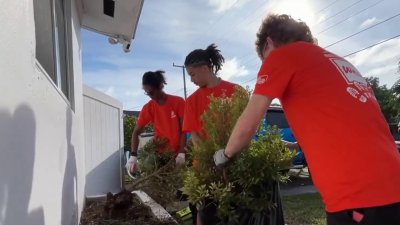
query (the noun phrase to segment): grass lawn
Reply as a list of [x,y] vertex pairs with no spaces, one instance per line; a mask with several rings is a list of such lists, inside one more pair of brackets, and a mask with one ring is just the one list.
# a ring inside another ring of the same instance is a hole
[[326,218],[323,204],[320,195],[317,193],[314,194],[306,194],[294,196],[287,196],[283,197],[283,209],[284,213],[285,221],[288,225],[326,225]]

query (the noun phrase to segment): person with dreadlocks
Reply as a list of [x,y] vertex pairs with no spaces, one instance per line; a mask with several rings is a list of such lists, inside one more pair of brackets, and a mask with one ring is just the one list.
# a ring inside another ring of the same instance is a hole
[[187,98],[185,108],[185,117],[183,123],[183,131],[191,134],[191,139],[194,145],[201,137],[205,135],[203,128],[203,123],[201,119],[202,114],[207,110],[210,102],[210,96],[212,95],[217,98],[222,97],[231,97],[235,91],[236,87],[240,87],[239,85],[223,80],[216,75],[221,69],[224,62],[224,58],[215,44],[211,44],[205,49],[197,49],[189,53],[186,57],[184,64],[192,82],[199,87],[194,93]]
[[182,97],[166,94],[163,89],[166,82],[163,70],[154,71],[145,72],[142,78],[142,83],[145,94],[152,99],[146,104],[145,104],[141,111],[132,135],[131,148],[131,155],[126,165],[126,169],[130,172],[135,172],[138,168],[137,152],[139,143],[139,136],[143,131],[145,126],[150,123],[153,125],[155,136],[155,138],[164,138],[168,141],[167,143],[168,147],[165,149],[172,149],[176,155],[176,163],[180,165],[185,163],[185,154],[186,136],[182,131],[182,124],[184,116],[184,107],[185,103]]
[[[185,116],[183,122],[183,132],[190,133],[192,142],[195,146],[199,140],[207,135],[203,128],[203,123],[201,119],[202,114],[207,110],[210,103],[210,97],[211,95],[217,98],[231,98],[237,87],[243,88],[236,84],[223,80],[217,76],[218,73],[221,69],[224,62],[224,58],[215,44],[211,44],[205,49],[198,49],[194,50],[187,55],[184,64],[192,82],[199,87],[194,93],[187,98],[185,106]],[[216,219],[215,215],[210,215],[202,216],[203,222],[197,214],[197,208],[190,204],[190,207],[194,224],[213,224]],[[196,165],[196,159],[192,164]]]

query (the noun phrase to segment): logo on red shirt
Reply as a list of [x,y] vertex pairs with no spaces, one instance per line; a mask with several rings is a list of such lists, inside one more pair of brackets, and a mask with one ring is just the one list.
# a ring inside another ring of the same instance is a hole
[[363,78],[360,72],[350,63],[344,59],[340,58],[330,58],[331,61],[336,67],[344,79],[348,86],[347,85],[346,91],[353,97],[359,100],[360,102],[365,103],[369,98],[375,99],[375,98],[371,89],[368,85],[367,81]]
[[257,84],[262,84],[266,83],[268,79],[268,75],[261,75],[261,76],[257,78]]
[[174,111],[171,111],[171,119],[176,117],[176,115]]

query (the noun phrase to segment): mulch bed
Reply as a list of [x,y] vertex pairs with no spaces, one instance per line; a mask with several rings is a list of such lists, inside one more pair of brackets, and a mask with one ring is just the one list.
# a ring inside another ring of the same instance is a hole
[[80,225],[177,225],[177,223],[173,221],[161,221],[154,217],[149,207],[142,203],[136,195],[124,190],[114,195],[110,193],[107,194],[107,199],[102,201],[95,201],[87,204],[82,214],[81,218]]

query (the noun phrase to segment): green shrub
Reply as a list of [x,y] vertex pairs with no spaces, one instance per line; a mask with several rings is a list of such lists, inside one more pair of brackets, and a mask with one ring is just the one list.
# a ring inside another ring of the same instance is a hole
[[248,103],[249,97],[248,91],[238,88],[232,98],[211,98],[209,109],[202,117],[207,137],[200,140],[197,146],[189,150],[190,154],[193,159],[199,161],[194,166],[187,169],[184,179],[184,193],[189,196],[189,201],[202,206],[211,199],[217,203],[218,207],[217,209],[219,218],[230,224],[237,224],[239,220],[237,211],[239,208],[249,210],[255,215],[262,215],[269,214],[270,209],[274,206],[271,198],[273,186],[276,182],[283,181],[288,178],[279,171],[291,167],[291,161],[294,155],[281,141],[279,130],[275,127],[264,130],[267,134],[259,137],[251,142],[242,153],[232,159],[231,161],[222,171],[215,168],[213,157],[215,151],[225,147],[235,124],[241,114]]
[[[124,150],[126,151],[130,151],[131,149],[131,140],[133,131],[136,125],[137,119],[137,118],[138,117],[134,116],[125,115],[123,119],[124,138]],[[153,132],[153,129],[152,125],[149,124],[144,128],[144,132]]]

